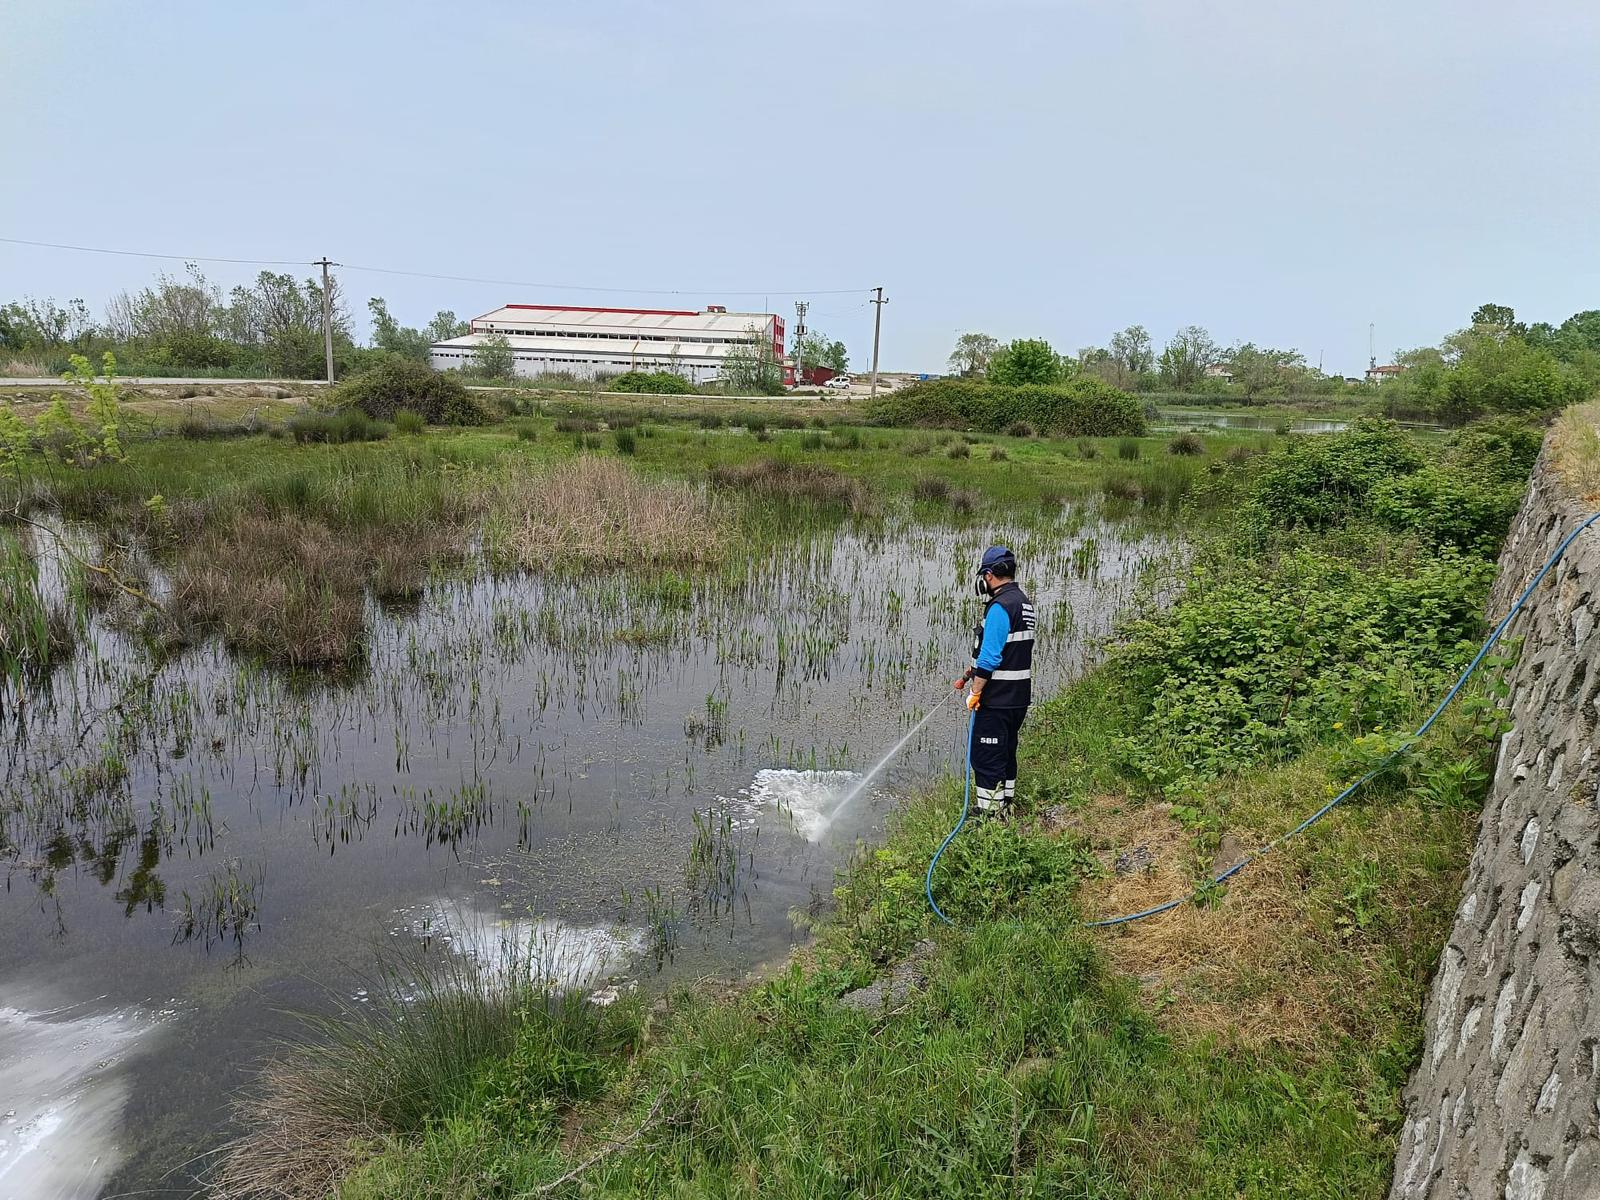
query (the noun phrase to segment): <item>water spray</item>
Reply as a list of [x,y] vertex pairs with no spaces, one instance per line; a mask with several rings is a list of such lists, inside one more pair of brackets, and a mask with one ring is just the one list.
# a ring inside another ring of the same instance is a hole
[[949,698],[957,693],[952,690],[943,698],[934,704],[919,722],[914,726],[863,775],[823,821],[818,831],[818,835],[830,827],[836,818],[864,791],[867,786],[888,764],[928,723],[938,713]]

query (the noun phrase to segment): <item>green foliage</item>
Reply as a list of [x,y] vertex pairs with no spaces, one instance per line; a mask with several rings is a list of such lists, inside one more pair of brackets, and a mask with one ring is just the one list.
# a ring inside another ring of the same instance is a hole
[[999,340],[989,334],[973,332],[960,335],[955,346],[948,359],[948,366],[953,373],[967,377],[983,376],[1000,345]]
[[32,445],[32,436],[27,425],[15,411],[14,401],[0,399],[0,472],[14,472],[20,469],[21,463]]
[[1439,401],[1439,413],[1448,420],[1463,421],[1486,412],[1538,412],[1564,407],[1582,400],[1591,389],[1576,369],[1558,360],[1550,350],[1530,346],[1521,338],[1510,334],[1500,335],[1473,332],[1458,336],[1459,355],[1453,369],[1444,376]]
[[1299,351],[1262,348],[1245,342],[1228,352],[1227,359],[1234,383],[1248,402],[1281,394],[1307,379],[1308,373],[1303,356]]
[[1139,700],[1138,731],[1121,743],[1125,761],[1141,776],[1165,787],[1236,770],[1326,737],[1335,729],[1391,725],[1407,716],[1460,669],[1482,631],[1481,603],[1494,568],[1487,560],[1450,554],[1412,559],[1391,556],[1364,562],[1306,546],[1268,562],[1229,562],[1217,571],[1198,570],[1188,590],[1168,612],[1133,623],[1112,662]]
[[729,392],[739,394],[780,395],[783,391],[783,373],[781,364],[774,355],[773,347],[761,330],[751,325],[742,341],[730,347],[719,372],[720,381]]
[[488,416],[455,375],[436,372],[424,363],[386,354],[372,369],[342,381],[330,391],[330,401],[336,407],[356,407],[374,419],[390,421],[401,408],[420,414],[429,425],[475,425],[487,423]]
[[389,435],[390,425],[367,416],[361,409],[352,408],[332,412],[306,411],[294,414],[286,423],[289,432],[296,442],[340,444],[381,440]]
[[1204,378],[1205,369],[1217,361],[1220,351],[1206,329],[1196,325],[1191,325],[1178,331],[1167,344],[1160,355],[1159,370],[1162,384],[1181,392],[1191,391],[1198,387]]
[[695,388],[686,378],[674,371],[657,371],[651,372],[631,371],[622,373],[609,381],[606,390],[618,392],[660,394],[694,394]]
[[987,364],[987,378],[991,383],[1005,387],[1054,384],[1063,381],[1064,373],[1060,358],[1047,341],[1040,339],[1016,339],[992,353]]
[[433,340],[427,331],[401,326],[389,312],[385,300],[380,297],[373,297],[367,301],[373,327],[373,345],[380,350],[423,363],[429,362],[430,347]]
[[1415,533],[1423,540],[1488,556],[1494,555],[1519,505],[1525,485],[1517,482],[1497,483],[1470,470],[1428,464],[1413,474],[1381,481],[1371,491],[1371,510],[1378,520],[1394,529]]
[[515,376],[515,353],[504,333],[495,332],[485,335],[478,345],[471,360],[470,373],[483,379],[510,380]]
[[416,435],[424,432],[426,423],[421,414],[409,409],[398,409],[394,416],[394,427],[397,432],[404,435]]
[[960,428],[996,432],[1021,422],[1049,435],[1074,437],[1139,436],[1147,431],[1143,408],[1135,398],[1093,378],[1078,378],[1061,385],[1009,387],[965,379],[944,379],[919,382],[880,398],[868,415],[878,425]]
[[621,428],[613,431],[613,439],[619,453],[631,456],[637,454],[637,434],[633,429]]
[[1344,433],[1292,439],[1259,478],[1255,500],[1272,522],[1283,527],[1326,528],[1366,510],[1371,490],[1380,482],[1416,471],[1424,461],[1414,441],[1391,421],[1363,418]]

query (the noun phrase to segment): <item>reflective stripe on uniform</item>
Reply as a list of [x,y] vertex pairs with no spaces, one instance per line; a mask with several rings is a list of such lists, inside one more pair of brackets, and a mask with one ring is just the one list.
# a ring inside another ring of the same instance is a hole
[[1007,642],[1032,641],[1035,635],[1033,630],[1025,630],[1010,634],[1007,638]]
[[1012,680],[1024,680],[1031,679],[1031,669],[1023,669],[1021,670],[996,670],[990,673],[990,679],[1003,681]]

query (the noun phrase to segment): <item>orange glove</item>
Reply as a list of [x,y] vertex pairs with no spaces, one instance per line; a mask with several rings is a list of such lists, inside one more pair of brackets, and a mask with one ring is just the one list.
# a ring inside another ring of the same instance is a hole
[[966,704],[969,709],[975,712],[980,706],[980,695],[976,690],[967,696],[966,700]]

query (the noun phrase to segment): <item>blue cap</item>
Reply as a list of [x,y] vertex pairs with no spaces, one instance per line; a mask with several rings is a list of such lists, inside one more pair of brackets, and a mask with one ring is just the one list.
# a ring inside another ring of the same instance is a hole
[[999,566],[1003,563],[1014,573],[1015,567],[1015,557],[1010,549],[1002,545],[993,545],[985,551],[980,562],[979,574],[989,571]]

